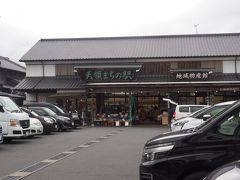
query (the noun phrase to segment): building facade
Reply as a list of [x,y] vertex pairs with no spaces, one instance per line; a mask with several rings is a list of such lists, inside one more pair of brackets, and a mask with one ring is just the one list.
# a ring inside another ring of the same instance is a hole
[[26,68],[12,61],[8,58],[6,57],[0,56],[0,95],[4,96],[8,96],[15,99],[16,100],[22,99],[23,100],[25,98],[22,93],[14,91],[13,92],[13,88],[25,78],[26,72]]
[[158,115],[163,111],[170,108],[169,104],[162,99],[168,98],[180,104],[212,104],[224,101],[239,99],[240,77],[240,34],[237,33],[233,34],[210,34],[132,37],[94,38],[68,39],[43,39],[36,43],[20,60],[26,63],[26,78],[18,84],[14,89],[27,92],[27,101],[45,101],[57,103],[61,105],[68,110],[87,110],[95,113],[117,113],[120,111],[130,111],[134,115],[138,115],[140,120],[145,118],[153,107]]

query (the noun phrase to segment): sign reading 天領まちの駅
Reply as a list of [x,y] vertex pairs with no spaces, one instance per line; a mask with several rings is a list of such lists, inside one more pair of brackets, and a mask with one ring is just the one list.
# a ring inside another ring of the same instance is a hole
[[130,81],[135,79],[135,75],[136,71],[135,69],[86,69],[82,71],[80,71],[80,75],[83,80],[90,81]]

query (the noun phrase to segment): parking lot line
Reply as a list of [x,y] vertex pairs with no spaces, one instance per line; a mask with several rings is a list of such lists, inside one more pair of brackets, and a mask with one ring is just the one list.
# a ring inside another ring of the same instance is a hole
[[82,149],[87,148],[93,145],[94,144],[98,143],[105,139],[109,138],[111,136],[118,134],[124,130],[118,130],[113,132],[112,132],[100,137],[99,139],[99,137],[94,140],[90,140],[90,141],[80,145],[72,148],[68,150],[53,156],[49,158],[31,165],[13,173],[8,175],[1,178],[0,179],[1,180],[19,180],[31,175],[32,174],[41,170],[51,165],[68,157],[78,152]]

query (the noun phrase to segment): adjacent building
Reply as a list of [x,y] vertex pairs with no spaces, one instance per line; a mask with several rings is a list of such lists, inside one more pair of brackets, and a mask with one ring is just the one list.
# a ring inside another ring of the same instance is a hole
[[12,61],[8,58],[6,57],[0,56],[0,95],[7,96],[14,98],[15,98],[15,100],[23,99],[25,98],[24,94],[14,91],[13,92],[13,88],[25,78],[26,72],[26,68]]
[[231,33],[229,34],[207,34],[156,36],[128,37],[88,38],[64,39],[41,39],[19,60],[26,63],[26,78],[15,87],[15,90],[27,92],[26,101],[44,101],[55,102],[63,106],[68,110],[73,109],[81,110],[86,109],[97,112],[123,111],[129,111],[129,106],[132,106],[132,114],[148,113],[153,106],[159,113],[170,106],[161,98],[169,98],[180,104],[211,104],[234,99],[239,99],[240,77],[240,33]]

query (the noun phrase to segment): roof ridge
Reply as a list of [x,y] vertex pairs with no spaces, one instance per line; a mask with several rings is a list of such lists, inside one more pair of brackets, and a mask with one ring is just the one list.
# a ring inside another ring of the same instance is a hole
[[216,36],[233,36],[240,35],[240,33],[208,33],[204,34],[182,34],[164,35],[156,35],[138,36],[125,36],[107,37],[91,37],[73,38],[54,38],[44,39],[40,39],[40,41],[70,41],[87,40],[108,40],[125,39],[139,39],[156,38],[168,38],[185,37],[193,37]]

